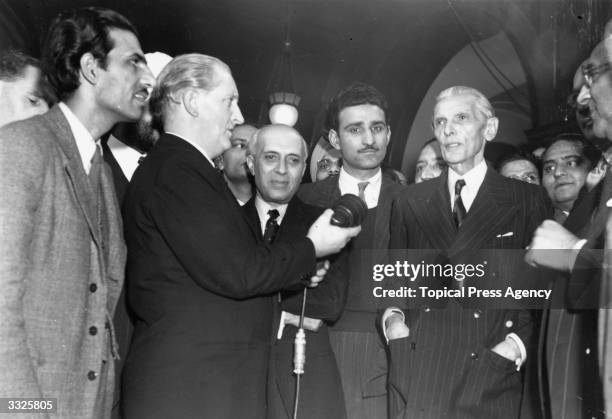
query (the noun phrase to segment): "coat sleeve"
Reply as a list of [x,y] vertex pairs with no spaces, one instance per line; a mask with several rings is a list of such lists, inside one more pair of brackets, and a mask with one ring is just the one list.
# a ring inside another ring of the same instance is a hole
[[303,279],[309,277],[315,270],[316,263],[314,246],[307,237],[296,238],[295,242],[272,246],[256,244],[251,237],[245,237],[246,223],[242,214],[231,214],[232,211],[240,212],[239,207],[235,209],[226,204],[224,195],[215,190],[209,182],[202,181],[201,173],[185,164],[174,164],[171,171],[161,171],[149,202],[151,220],[187,273],[203,288],[213,293],[230,298],[241,299],[277,291],[299,283]]
[[23,303],[30,263],[30,246],[33,239],[37,211],[43,185],[44,172],[47,162],[43,148],[27,135],[12,125],[0,131],[0,256],[0,330],[0,397],[19,397],[36,398],[41,396],[33,360],[27,344]]

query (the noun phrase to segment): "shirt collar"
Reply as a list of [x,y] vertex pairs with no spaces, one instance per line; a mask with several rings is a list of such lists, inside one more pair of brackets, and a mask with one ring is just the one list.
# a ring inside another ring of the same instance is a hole
[[284,204],[279,204],[266,202],[261,197],[258,192],[255,197],[255,205],[259,218],[262,235],[265,231],[265,226],[267,221],[269,217],[268,212],[269,210],[274,209],[278,210],[279,216],[276,220],[279,225],[281,224],[287,210],[288,203]]
[[194,142],[180,135],[173,132],[166,131],[167,134],[170,134],[179,138],[187,142],[197,149],[209,162],[214,169],[216,166],[213,161],[208,155],[205,150],[198,145]]
[[63,113],[67,120],[76,143],[83,166],[86,173],[89,174],[91,166],[91,160],[95,152],[98,141],[93,139],[93,138],[87,129],[83,124],[67,105],[63,102],[59,102],[59,108]]
[[125,176],[129,181],[138,166],[139,159],[146,154],[140,154],[140,152],[124,143],[111,134],[108,139],[107,144],[110,150]]
[[484,180],[487,170],[487,165],[484,159],[470,170],[463,175],[456,173],[453,169],[449,167],[448,172],[448,187],[451,205],[451,209],[454,202],[455,186],[456,181],[460,179],[464,179],[466,183],[462,190],[461,195],[466,210],[469,210]]
[[364,191],[365,199],[368,208],[373,208],[377,206],[382,182],[382,171],[379,167],[375,175],[368,179],[362,180],[351,175],[342,167],[339,174],[338,183],[341,195],[349,193],[359,196],[359,191],[358,184],[364,182],[368,182],[368,184]]

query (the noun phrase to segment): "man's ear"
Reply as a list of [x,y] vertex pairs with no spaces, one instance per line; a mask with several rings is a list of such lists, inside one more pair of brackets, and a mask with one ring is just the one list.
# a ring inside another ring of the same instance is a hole
[[491,117],[487,119],[486,124],[484,135],[486,141],[491,141],[495,138],[496,134],[497,134],[499,121],[497,117]]
[[224,170],[224,160],[223,155],[221,155],[216,158],[215,159],[214,161],[216,165],[219,170]]
[[195,89],[185,89],[182,94],[181,99],[183,105],[185,109],[192,117],[197,118],[199,115],[198,101],[199,97],[199,92]]
[[332,146],[333,147],[341,152],[341,148],[338,134],[337,133],[334,129],[330,129],[328,136],[329,141]]
[[98,72],[99,68],[98,61],[89,51],[81,56],[79,63],[80,67],[80,73],[83,78],[89,83],[93,85],[97,83]]
[[251,173],[251,175],[255,176],[254,169],[254,156],[251,154],[250,154],[246,156],[246,163],[250,173]]

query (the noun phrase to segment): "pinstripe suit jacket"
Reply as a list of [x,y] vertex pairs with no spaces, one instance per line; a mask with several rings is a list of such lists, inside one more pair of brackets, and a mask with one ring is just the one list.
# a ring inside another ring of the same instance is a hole
[[[528,345],[532,332],[532,317],[526,310],[495,310],[465,309],[452,299],[441,308],[411,306],[406,314],[410,337],[390,341],[390,370],[389,375],[390,417],[405,418],[518,418],[522,384],[515,365],[489,349],[503,340],[508,333],[515,332]],[[443,258],[459,264],[462,260],[460,252],[469,249],[521,249],[528,245],[535,229],[547,215],[552,214],[543,190],[532,185],[505,178],[488,168],[485,178],[461,228],[457,229],[452,219],[450,199],[447,186],[447,171],[438,178],[409,187],[392,205],[390,249],[439,249],[440,252],[429,252],[431,258]],[[495,280],[504,286],[508,285],[516,266],[503,252],[489,254],[487,273],[497,273]],[[512,231],[512,236],[499,236]]]
[[[96,204],[96,200],[83,167],[77,147],[68,123],[57,105],[46,114],[8,125],[0,130],[0,206],[1,231],[0,256],[0,397],[57,397],[58,417],[73,418],[109,417],[112,399],[113,375],[111,320],[124,277],[125,255],[121,223],[110,171],[105,165],[102,174],[102,204],[109,222],[101,227],[107,231],[102,235]],[[102,243],[102,236],[108,237],[108,243]]]

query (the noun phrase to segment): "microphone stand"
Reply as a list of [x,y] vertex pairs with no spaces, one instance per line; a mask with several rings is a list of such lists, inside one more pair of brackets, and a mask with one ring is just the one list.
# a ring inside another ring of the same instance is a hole
[[305,332],[303,327],[307,294],[307,287],[304,287],[301,312],[300,316],[299,327],[294,342],[294,368],[293,372],[296,376],[295,396],[293,414],[293,419],[297,419],[299,400],[301,375],[304,374],[304,368],[306,357],[305,351],[306,349],[306,343]]

